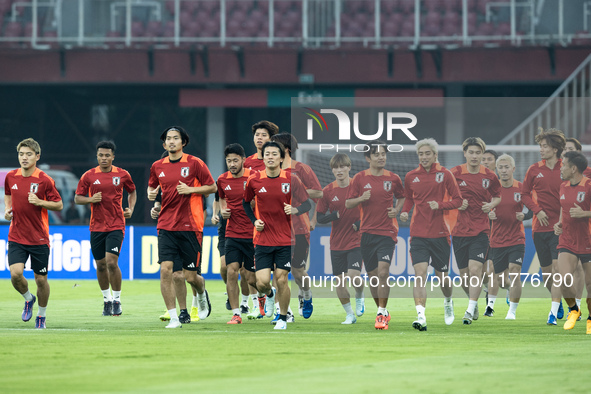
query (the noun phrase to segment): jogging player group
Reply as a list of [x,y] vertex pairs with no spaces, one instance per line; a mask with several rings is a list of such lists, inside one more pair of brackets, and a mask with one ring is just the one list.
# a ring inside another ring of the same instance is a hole
[[[547,325],[556,325],[564,316],[562,298],[569,308],[563,328],[570,331],[581,318],[581,298],[587,289],[587,309],[591,308],[591,188],[590,169],[577,139],[566,139],[559,129],[541,130],[536,137],[542,160],[530,166],[522,183],[514,178],[515,160],[510,155],[487,151],[485,143],[478,137],[467,138],[462,145],[465,162],[448,170],[438,162],[438,143],[429,137],[415,143],[419,166],[402,177],[385,168],[389,158],[383,141],[367,142],[363,155],[368,167],[351,177],[351,157],[337,152],[329,162],[335,180],[323,188],[311,167],[294,159],[298,144],[294,136],[269,121],[259,121],[251,127],[257,152],[248,158],[241,144],[232,143],[223,150],[228,171],[214,179],[204,161],[183,151],[189,142],[189,135],[182,127],[168,127],[160,136],[166,154],[151,166],[146,198],[155,203],[150,215],[157,220],[161,293],[167,310],[161,319],[169,322],[165,328],[180,328],[183,324],[209,317],[212,307],[201,270],[201,246],[205,221],[205,197],[216,194],[211,222],[218,227],[222,272],[227,292],[228,324],[243,324],[243,314],[252,320],[270,316],[275,329],[284,331],[295,318],[290,306],[291,292],[288,279],[290,272],[298,288],[298,314],[308,320],[315,310],[306,265],[319,260],[319,256],[309,256],[310,234],[318,224],[331,224],[330,253],[333,275],[343,277],[335,292],[346,314],[342,324],[353,324],[365,313],[364,282],[359,280],[363,269],[367,273],[370,293],[377,307],[374,328],[387,330],[392,317],[388,310],[390,267],[394,258],[398,234],[397,216],[404,223],[410,219],[410,254],[415,273],[413,291],[417,317],[411,326],[420,331],[427,330],[426,306],[428,269],[432,267],[441,284],[445,324],[450,325],[455,321],[452,283],[449,279],[452,246],[468,304],[461,322],[468,326],[480,317],[478,302],[484,286],[487,298],[484,316],[492,318],[499,288],[506,289],[509,308],[505,319],[515,320],[522,290],[521,274],[526,242],[523,221],[533,217],[532,229],[534,245],[551,299]],[[10,221],[8,255],[12,285],[26,299],[21,320],[30,321],[37,302],[36,328],[45,328],[50,287],[47,279],[50,242],[47,210],[60,210],[64,207],[53,180],[36,166],[42,148],[30,137],[17,145],[20,168],[7,173],[5,184],[5,219]],[[113,165],[116,147],[112,141],[101,141],[96,148],[98,166],[87,171],[81,178],[75,196],[76,204],[91,205],[90,238],[105,315],[122,315],[121,280],[118,259],[124,237],[125,219],[132,217],[138,194],[129,172]],[[37,286],[36,296],[30,293],[23,271],[29,257]],[[190,314],[186,305],[186,280],[194,293]],[[355,301],[353,306],[346,279],[354,284]],[[123,190],[127,191],[127,207],[122,208]],[[591,334],[591,316],[587,320],[587,334]]]

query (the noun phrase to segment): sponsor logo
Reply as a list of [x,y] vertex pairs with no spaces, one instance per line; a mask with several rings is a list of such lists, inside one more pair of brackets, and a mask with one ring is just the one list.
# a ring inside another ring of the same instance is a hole
[[39,184],[37,183],[31,183],[30,186],[30,192],[32,193],[36,193],[38,192]]
[[518,263],[522,263],[523,259],[521,258],[520,258],[515,261]]
[[356,263],[352,264],[352,267],[358,267],[359,269],[360,265],[358,262],[354,262]]
[[380,261],[390,261],[391,259],[389,255],[385,255],[387,256],[383,256]]
[[464,181],[463,181],[458,185],[461,186],[467,186],[466,182]]
[[96,185],[100,185],[101,183],[97,178],[93,184]]
[[18,190],[17,184],[14,184],[11,189],[14,190]]
[[282,191],[284,194],[288,194],[290,191],[290,183],[281,183]]
[[259,193],[266,193],[267,192],[265,188],[266,187],[262,187],[259,191]]
[[188,267],[189,268],[195,268],[195,263],[191,263]]
[[535,177],[538,178],[543,178],[544,177],[542,173],[540,173]]
[[372,188],[370,184],[369,183],[365,185],[364,188],[365,189],[371,189]]
[[119,248],[117,247],[116,247],[111,250],[111,251],[115,252],[119,252]]
[[189,176],[189,167],[182,167],[181,170],[181,176],[187,178],[185,177]]
[[118,186],[120,185],[120,177],[114,177],[112,178],[113,182],[113,185]]
[[565,198],[565,196],[563,195],[561,195],[560,200],[564,200]]
[[159,175],[159,177],[165,177],[164,171],[163,173],[162,171]]
[[392,181],[385,181],[384,180],[383,185],[385,191],[390,191],[392,188]]
[[340,200],[338,198],[336,195],[332,200],[332,202],[336,202]]
[[224,189],[225,191],[229,191],[232,190],[230,186],[231,185],[227,185]]
[[47,273],[47,268],[43,267],[45,268],[43,268],[38,272],[43,273]]
[[291,268],[291,266],[290,262],[287,262],[284,266],[284,267]]
[[437,174],[436,172],[436,176],[435,179],[437,183],[441,183],[444,179],[444,173],[442,172],[438,172]]
[[420,182],[420,179],[417,177],[416,176],[412,182],[415,183]]
[[482,253],[481,253],[477,255],[477,257],[482,258],[484,258],[484,254]]

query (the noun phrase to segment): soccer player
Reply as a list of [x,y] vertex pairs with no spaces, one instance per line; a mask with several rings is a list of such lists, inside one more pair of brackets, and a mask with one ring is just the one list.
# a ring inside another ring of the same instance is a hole
[[581,152],[567,152],[564,157],[561,170],[561,177],[565,181],[560,188],[560,198],[561,210],[559,222],[554,225],[555,233],[559,235],[559,243],[558,270],[561,280],[561,290],[565,300],[571,310],[564,325],[564,330],[572,330],[581,315],[581,311],[575,300],[575,290],[572,281],[578,261],[582,262],[585,272],[585,276],[588,295],[587,304],[590,314],[587,320],[587,334],[591,334],[591,282],[591,244],[589,228],[589,218],[591,218],[591,179],[584,177],[583,173],[588,165],[587,160]]
[[481,164],[483,154],[486,149],[484,141],[477,137],[469,137],[463,142],[462,146],[466,163],[455,167],[451,171],[457,181],[463,201],[459,209],[457,221],[452,232],[454,253],[462,281],[462,286],[469,298],[469,303],[462,322],[467,325],[478,319],[478,299],[481,291],[483,266],[486,260],[486,254],[489,247],[489,239],[490,225],[488,213],[500,203],[500,184],[496,174]]
[[267,120],[263,120],[252,125],[253,140],[258,152],[246,158],[244,164],[244,168],[250,169],[256,171],[261,171],[265,169],[264,159],[262,153],[262,146],[268,141],[270,141],[271,137],[279,132],[279,127],[275,124]]
[[[227,274],[226,288],[233,315],[228,324],[241,324],[243,309],[238,305],[239,301],[238,277],[240,273],[247,283],[256,288],[256,279],[254,261],[254,246],[252,241],[254,228],[242,206],[245,185],[250,175],[255,172],[243,167],[245,156],[243,147],[239,144],[231,144],[225,147],[224,153],[228,171],[218,178],[217,183],[222,217],[226,220],[225,243],[225,250]],[[253,312],[248,319],[259,317],[258,309],[253,308]],[[245,300],[248,302],[248,293]]]
[[[397,240],[398,228],[396,217],[404,203],[404,191],[400,177],[396,174],[385,169],[387,159],[386,144],[379,140],[374,140],[366,145],[364,156],[369,165],[368,169],[358,173],[353,177],[345,205],[349,210],[361,205],[361,239],[360,244],[362,256],[370,281],[370,290],[378,309],[374,327],[380,330],[387,330],[391,317],[387,310],[389,291],[388,281],[390,265],[392,261]],[[394,196],[397,200],[394,208]]]
[[[342,306],[347,314],[343,324],[354,324],[357,320],[356,316],[362,316],[365,309],[363,292],[364,288],[363,282],[360,276],[363,262],[361,257],[359,228],[360,222],[360,208],[346,209],[345,204],[352,179],[350,178],[351,162],[350,158],[345,153],[337,153],[330,159],[330,166],[336,180],[323,188],[323,195],[317,206],[318,222],[322,224],[331,223],[330,246],[331,260],[333,275],[341,277],[336,291]],[[354,314],[350,301],[350,295],[346,285],[346,278],[353,284],[356,293],[355,297],[356,309]]]
[[[583,268],[580,260],[577,266],[576,271],[574,277],[575,281],[576,301],[577,304],[580,308],[582,297],[583,291],[585,287],[585,276]],[[577,139],[573,138],[566,138],[565,150],[563,151],[562,158],[566,152],[573,151],[582,152],[582,145]],[[583,173],[584,176],[591,179],[591,167],[588,166]]]
[[[292,220],[295,242],[293,249],[292,264],[292,273],[294,280],[299,288],[298,300],[299,302],[299,314],[307,319],[313,314],[313,307],[312,294],[310,288],[311,281],[306,270],[306,265],[309,254],[309,249],[310,231],[314,228],[311,226],[309,214],[304,215],[297,215]],[[271,140],[279,142],[285,147],[285,158],[282,165],[282,169],[297,175],[306,188],[309,197],[316,203],[322,196],[322,188],[316,176],[313,171],[308,165],[292,159],[297,149],[298,145],[296,138],[292,134],[283,132],[273,136]],[[316,217],[314,206],[312,209],[312,218]]]
[[430,263],[440,280],[442,292],[444,296],[444,320],[447,325],[451,325],[455,319],[454,315],[451,282],[448,277],[450,254],[450,225],[446,221],[446,212],[460,207],[463,201],[455,179],[450,171],[438,163],[438,144],[434,139],[428,138],[416,142],[416,149],[420,165],[405,176],[405,202],[400,215],[400,220],[404,222],[408,220],[410,210],[414,207],[410,228],[410,252],[415,273],[415,280],[413,292],[417,314],[417,320],[413,322],[413,327],[420,331],[427,331],[427,325],[425,311],[427,294],[426,289],[427,272]]
[[[311,207],[305,188],[297,176],[281,169],[281,164],[285,157],[285,149],[279,142],[269,141],[262,146],[262,152],[265,162],[266,170],[253,173],[248,179],[244,191],[243,208],[256,229],[253,241],[255,247],[256,279],[257,289],[267,295],[265,307],[266,316],[270,317],[275,309],[275,296],[279,301],[280,313],[274,329],[281,330],[287,329],[287,313],[290,297],[288,277],[291,267],[291,216],[306,213]],[[277,289],[271,288],[271,272],[273,268]],[[250,203],[255,200],[256,204],[256,216],[253,211]]]
[[[131,218],[137,199],[136,187],[129,173],[125,170],[113,165],[116,147],[112,141],[101,141],[96,146],[98,166],[85,172],[79,181],[75,197],[76,204],[85,205],[90,204],[91,210],[90,230],[91,248],[93,256],[96,262],[97,278],[104,300],[103,316],[117,316],[122,315],[121,296],[122,277],[118,262],[125,231],[125,219]],[[128,208],[122,209],[123,189],[128,192]]]
[[[46,310],[50,293],[50,288],[47,278],[50,249],[47,210],[59,211],[63,209],[63,203],[52,178],[37,168],[36,164],[40,158],[41,149],[38,143],[31,137],[18,143],[17,149],[20,168],[9,172],[5,179],[5,209],[4,216],[7,221],[11,221],[8,237],[8,257],[12,286],[25,298],[25,305],[22,314],[22,320],[26,322],[32,318],[34,304],[38,298],[39,302],[38,313],[35,320],[35,327],[39,329],[46,329]],[[23,274],[25,264],[30,256],[31,264],[37,288],[37,296],[30,293],[27,281]]]
[[[560,169],[562,165],[561,155],[566,145],[564,134],[560,130],[552,129],[546,130],[540,129],[539,134],[534,138],[540,147],[541,161],[530,166],[523,181],[522,198],[523,202],[529,210],[533,211],[534,215],[532,226],[533,239],[544,279],[558,272],[557,266],[558,252],[558,237],[554,232],[553,225],[559,221],[560,209],[559,191],[562,181],[560,177]],[[551,309],[548,315],[547,325],[557,325],[556,319],[562,319],[564,312],[562,307],[560,287],[554,285],[554,280],[545,280],[552,299]]]
[[169,156],[154,162],[151,168],[148,189],[148,199],[153,202],[162,187],[162,205],[157,227],[158,237],[159,261],[161,265],[161,292],[171,319],[166,328],[182,328],[176,312],[175,297],[172,281],[173,260],[180,258],[183,262],[183,272],[186,280],[196,289],[199,302],[199,320],[207,318],[211,311],[211,306],[203,278],[200,274],[200,260],[201,246],[198,235],[203,232],[203,198],[199,195],[209,195],[217,190],[215,183],[206,165],[201,159],[184,153],[183,149],[189,142],[189,136],[183,128],[175,126],[165,129],[160,138],[165,149],[169,152]]
[[490,242],[490,258],[493,262],[494,271],[496,278],[490,283],[487,306],[484,316],[492,317],[494,313],[494,306],[500,284],[504,287],[510,286],[509,295],[510,301],[509,310],[506,316],[506,320],[515,320],[516,312],[522,291],[521,278],[521,271],[525,250],[525,235],[523,223],[525,216],[523,212],[523,203],[521,197],[522,184],[514,179],[515,163],[514,158],[504,153],[497,159],[496,163],[501,185],[501,202],[495,209],[489,212],[489,218],[492,222]]
[[497,160],[499,156],[497,152],[494,150],[488,149],[483,153],[481,164],[483,165],[490,170],[494,172],[496,172],[496,160]]

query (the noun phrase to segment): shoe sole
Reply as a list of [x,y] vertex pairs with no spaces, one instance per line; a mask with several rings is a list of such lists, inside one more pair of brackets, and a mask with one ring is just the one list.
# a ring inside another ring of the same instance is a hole
[[165,321],[170,321],[170,317],[166,318],[164,317],[160,317],[159,319],[164,322]]
[[482,316],[489,317],[493,317],[493,314],[486,314],[486,313]]
[[472,321],[471,320],[463,319],[463,324],[466,325],[471,325],[472,323]]
[[208,308],[208,313],[207,317],[209,317],[211,313],[211,305],[209,297],[208,292],[209,291],[205,290],[206,297]]
[[411,326],[419,331],[427,331],[427,325],[423,326],[418,322],[413,322]]

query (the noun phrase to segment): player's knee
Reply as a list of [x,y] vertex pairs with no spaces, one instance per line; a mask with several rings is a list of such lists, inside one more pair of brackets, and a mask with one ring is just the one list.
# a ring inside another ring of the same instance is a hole
[[39,275],[35,274],[35,282],[37,286],[38,287],[42,287],[46,286],[48,282],[47,280],[47,276],[45,275]]
[[280,275],[276,277],[277,285],[283,287],[287,286],[288,282],[287,277],[287,275]]

